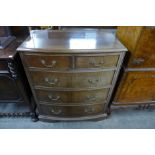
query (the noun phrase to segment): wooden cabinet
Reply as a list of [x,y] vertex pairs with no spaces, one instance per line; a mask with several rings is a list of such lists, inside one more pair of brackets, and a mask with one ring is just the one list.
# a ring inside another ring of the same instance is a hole
[[3,100],[4,102],[7,101],[11,100],[13,101],[20,100],[20,94],[17,89],[16,83],[15,83],[13,78],[9,76],[11,75],[8,74],[0,74],[0,99],[1,103]]
[[82,30],[74,31],[76,30],[66,31],[43,31],[31,31],[33,37],[28,39],[18,48],[31,88],[36,101],[40,119],[48,121],[51,120],[80,120],[106,117],[107,107],[122,63],[126,50],[126,48],[118,41],[113,33],[107,32],[100,30]]
[[131,105],[155,103],[155,99],[154,94],[155,96],[155,27],[147,27],[141,26],[135,27],[137,26],[129,27],[131,26],[127,27],[119,27],[117,33],[117,35],[120,40],[129,50],[127,58],[128,61],[126,65],[124,65],[124,72],[123,77],[120,82],[120,83],[116,89],[116,94],[113,101],[114,105],[127,105],[131,104]]
[[[19,56],[17,52],[16,51],[17,46],[18,48],[18,43],[15,41],[13,41],[10,45],[5,48],[0,50],[0,116],[25,116],[25,114],[31,115],[33,121],[36,121],[35,109],[35,105],[31,102],[31,98],[32,96],[31,92],[25,73],[24,73],[22,64]],[[20,111],[17,109],[13,113],[11,108],[10,111],[5,111],[5,109],[3,109],[1,105],[6,105],[5,108],[6,108],[8,104],[12,104],[13,106],[14,102],[17,106],[18,107],[26,107]]]
[[155,71],[144,71],[146,72],[138,71],[128,71],[126,72],[125,72],[121,81],[121,83],[116,93],[115,99],[114,102],[116,104],[125,104],[123,105],[132,104],[138,104],[147,103],[151,103],[155,102]]
[[155,68],[155,27],[138,27],[132,26],[134,27],[119,27],[117,33],[117,35],[120,40],[129,50],[130,54],[129,61],[127,65],[128,68]]

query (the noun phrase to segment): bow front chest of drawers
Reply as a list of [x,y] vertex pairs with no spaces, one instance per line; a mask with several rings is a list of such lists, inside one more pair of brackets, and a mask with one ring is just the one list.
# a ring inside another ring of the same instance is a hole
[[77,120],[92,119],[106,116],[107,105],[110,100],[111,96],[121,65],[126,49],[117,39],[113,33],[108,32],[101,30],[83,30],[52,31],[40,30],[31,31],[31,35],[27,39],[18,49],[33,93],[37,106],[40,121],[41,120],[47,121],[54,120]]

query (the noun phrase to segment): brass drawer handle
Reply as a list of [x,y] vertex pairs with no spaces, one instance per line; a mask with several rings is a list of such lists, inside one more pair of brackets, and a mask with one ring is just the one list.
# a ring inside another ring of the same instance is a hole
[[132,63],[135,65],[139,65],[144,62],[144,59],[140,58],[136,58],[138,59],[134,59]]
[[85,113],[94,113],[95,112],[95,108],[93,107],[86,107],[84,110]]
[[96,84],[100,81],[97,79],[93,80],[89,79],[88,82],[91,84]]
[[53,114],[58,115],[62,113],[62,110],[60,109],[57,110],[52,108],[51,111]]
[[94,101],[98,98],[95,96],[87,96],[87,100],[90,101]]
[[92,65],[95,67],[101,67],[104,63],[104,61],[102,61],[98,63],[92,61],[88,63]]
[[45,61],[45,60],[42,59],[41,62],[44,66],[49,68],[53,68],[57,62],[55,60],[51,61],[51,65],[47,65]]
[[45,83],[46,82],[51,85],[55,85],[58,81],[58,79],[57,78],[49,80],[50,79],[46,77],[45,79]]
[[55,97],[51,95],[48,95],[48,98],[53,101],[56,101],[60,99],[60,96],[55,96]]

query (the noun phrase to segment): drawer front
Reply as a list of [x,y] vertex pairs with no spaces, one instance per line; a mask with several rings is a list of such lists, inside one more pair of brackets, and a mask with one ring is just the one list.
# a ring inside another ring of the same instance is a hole
[[58,69],[66,70],[70,68],[71,68],[71,57],[67,56],[59,56],[43,55],[24,55],[25,60],[28,67],[44,68],[47,68],[53,70],[60,70]]
[[95,102],[102,103],[106,100],[108,93],[109,89],[105,88],[105,89],[94,90],[84,91],[54,91],[40,90],[36,90],[37,97],[39,101],[44,102],[48,102],[48,104],[58,104],[62,105],[67,104],[74,104],[78,103],[83,104],[93,103]]
[[6,61],[0,61],[0,70],[8,70],[8,66]]
[[90,88],[103,87],[111,84],[113,78],[114,72],[114,71],[95,72],[91,72],[71,73],[62,73],[46,72],[34,71],[30,73],[34,82],[35,86],[44,86],[54,88]]
[[119,55],[108,55],[104,56],[77,56],[76,59],[76,68],[106,68],[110,67],[108,68],[113,68],[117,66],[118,58],[119,60]]
[[91,115],[100,114],[104,112],[104,105],[102,104],[82,106],[57,106],[45,105],[41,105],[40,103],[39,107],[40,105],[40,110],[39,110],[41,115],[53,116],[64,117],[74,117],[87,116]]

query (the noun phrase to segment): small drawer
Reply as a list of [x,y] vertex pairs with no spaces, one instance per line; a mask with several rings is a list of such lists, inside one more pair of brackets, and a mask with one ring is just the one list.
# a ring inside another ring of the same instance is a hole
[[0,61],[0,70],[8,70],[8,65],[6,61]]
[[41,115],[53,116],[64,117],[75,117],[86,116],[98,114],[102,114],[104,111],[104,104],[89,105],[83,106],[58,106],[44,105],[40,104],[39,107],[40,107],[39,110]]
[[31,74],[32,78],[34,82],[35,86],[42,86],[54,88],[95,88],[107,86],[111,85],[112,79],[113,79],[114,71],[110,71],[94,72],[86,72],[76,73],[78,72],[70,73],[68,72],[64,73],[48,72],[32,71]]
[[70,104],[82,104],[95,103],[93,102],[103,103],[106,99],[109,91],[110,90],[106,88],[104,89],[95,90],[83,91],[54,91],[40,90],[36,90],[36,94],[39,101],[44,102],[48,102],[48,104],[54,105],[54,104],[58,105],[57,104],[63,105]]
[[66,70],[70,68],[71,68],[71,57],[67,56],[58,56],[46,55],[41,54],[37,55],[24,55],[24,56],[27,66],[33,68],[31,67],[40,68],[47,68],[53,70]]
[[76,59],[76,68],[115,68],[117,66],[118,58],[119,60],[119,55],[107,55],[105,56],[77,56]]

